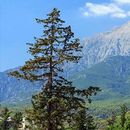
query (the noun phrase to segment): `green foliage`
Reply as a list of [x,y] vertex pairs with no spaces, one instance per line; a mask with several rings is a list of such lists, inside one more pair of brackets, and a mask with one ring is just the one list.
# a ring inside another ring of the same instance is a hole
[[0,130],[18,130],[19,128],[22,124],[23,119],[22,114],[21,112],[13,112],[11,111],[7,108],[1,108],[0,113]]
[[97,128],[95,122],[94,123],[94,119],[89,113],[88,115],[86,109],[82,108],[84,109],[81,109],[77,115],[76,124],[76,130],[95,130]]
[[115,112],[112,112],[112,116],[111,119],[109,119],[107,120],[108,124],[109,127],[107,128],[112,129],[116,126],[114,126],[116,122],[116,117]]
[[3,130],[9,130],[10,128],[10,124],[9,119],[11,112],[7,109],[9,108],[3,108],[5,109],[1,110],[0,117],[0,129]]
[[127,109],[126,105],[122,105],[124,106],[121,106],[121,123],[122,129],[124,126],[126,121],[126,117]]
[[116,114],[112,115],[112,118],[108,120],[108,125],[106,129],[107,130],[130,130],[130,115],[127,111],[127,109],[126,105],[122,105],[120,109],[122,110],[120,110],[121,112],[119,116],[114,115]]
[[22,126],[23,118],[23,116],[21,112],[16,112],[12,118],[12,126],[13,130],[18,130],[19,127]]

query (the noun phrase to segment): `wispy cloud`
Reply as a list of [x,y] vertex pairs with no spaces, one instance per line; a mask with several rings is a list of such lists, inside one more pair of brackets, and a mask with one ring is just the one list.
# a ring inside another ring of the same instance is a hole
[[130,11],[125,10],[121,4],[127,4],[129,3],[130,5],[130,0],[114,0],[113,2],[109,3],[103,3],[99,4],[87,2],[85,5],[85,7],[83,9],[83,15],[87,17],[90,16],[108,16],[118,18],[125,18],[129,16],[130,16]]
[[121,4],[130,4],[130,0],[114,0],[114,2]]

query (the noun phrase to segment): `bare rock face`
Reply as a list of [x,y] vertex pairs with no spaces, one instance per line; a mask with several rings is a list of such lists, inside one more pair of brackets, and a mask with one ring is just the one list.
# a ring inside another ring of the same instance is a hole
[[85,40],[84,39],[83,52],[83,60],[82,58],[81,63],[82,61],[85,66],[90,67],[93,65],[98,63],[102,61],[108,57],[117,56],[130,56],[130,22],[128,22],[128,23],[111,31],[112,32],[101,33],[93,37],[89,38]]

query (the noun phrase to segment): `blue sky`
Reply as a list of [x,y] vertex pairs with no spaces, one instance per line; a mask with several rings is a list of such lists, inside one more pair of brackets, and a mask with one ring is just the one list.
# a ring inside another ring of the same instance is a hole
[[2,71],[19,66],[24,64],[25,61],[29,58],[29,54],[27,52],[27,48],[26,43],[30,42],[34,42],[34,36],[38,37],[38,36],[42,35],[42,27],[38,24],[36,23],[35,18],[45,18],[47,13],[48,13],[55,7],[61,10],[61,18],[66,21],[66,24],[72,26],[73,32],[75,32],[75,36],[80,38],[81,39],[85,38],[86,37],[94,35],[99,32],[104,32],[109,30],[113,28],[114,27],[119,26],[125,23],[130,20],[130,0],[24,0],[0,0],[0,71]]

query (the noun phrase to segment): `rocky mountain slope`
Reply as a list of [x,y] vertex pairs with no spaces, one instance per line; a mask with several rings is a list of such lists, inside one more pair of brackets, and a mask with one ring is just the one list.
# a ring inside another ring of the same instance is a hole
[[96,36],[89,38],[84,41],[83,50],[83,55],[84,55],[82,60],[80,61],[86,66],[91,67],[91,66],[104,60],[105,58],[119,55],[122,56],[130,56],[130,22],[127,22],[129,23],[123,25],[120,27],[116,28],[109,32],[97,34]]

